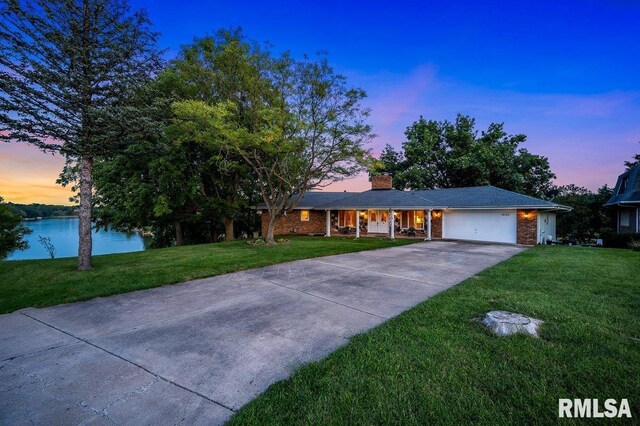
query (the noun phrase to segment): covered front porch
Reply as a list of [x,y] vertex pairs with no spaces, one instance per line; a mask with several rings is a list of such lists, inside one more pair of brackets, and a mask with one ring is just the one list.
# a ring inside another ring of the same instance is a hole
[[420,209],[378,209],[326,210],[326,237],[334,234],[353,235],[357,238],[363,236],[389,236],[389,238],[422,238],[430,240],[432,236],[432,216],[439,214],[431,209],[426,210]]

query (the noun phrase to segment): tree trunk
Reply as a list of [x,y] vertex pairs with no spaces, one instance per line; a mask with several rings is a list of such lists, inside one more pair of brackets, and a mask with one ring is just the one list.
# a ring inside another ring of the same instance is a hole
[[210,231],[209,239],[211,243],[214,243],[218,241],[218,235],[216,227],[212,223],[212,227]]
[[181,222],[177,221],[175,223],[176,243],[177,246],[183,246],[184,244],[184,235]]
[[232,218],[224,218],[223,220],[225,228],[225,240],[226,242],[235,240],[234,239],[234,219]]
[[92,235],[91,231],[92,225],[91,221],[92,211],[92,172],[93,158],[86,156],[82,156],[80,164],[80,197],[79,220],[79,237],[78,260],[77,266],[78,270],[87,270],[92,268],[92,261],[91,257],[92,251]]
[[266,244],[275,244],[274,234],[277,221],[277,219],[276,219],[270,215],[267,227],[267,233],[265,237],[265,240]]

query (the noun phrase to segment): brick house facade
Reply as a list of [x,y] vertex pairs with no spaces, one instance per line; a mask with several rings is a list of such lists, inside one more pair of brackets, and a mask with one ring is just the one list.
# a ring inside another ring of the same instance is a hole
[[432,211],[431,220],[432,238],[442,238],[442,211],[438,210]]
[[517,231],[517,244],[526,245],[535,245],[537,241],[538,214],[537,210],[517,210],[517,217],[516,221]]
[[[277,221],[274,234],[277,235],[300,234],[304,235],[313,234],[322,234],[325,232],[326,222],[325,212],[316,210],[306,210],[309,214],[309,221],[302,220],[302,210],[295,210],[280,218],[281,219]],[[267,234],[268,214],[266,210],[262,212],[261,230],[263,236]]]
[[[413,236],[425,238],[449,238],[454,239],[530,245],[555,239],[556,225],[556,213],[571,210],[566,206],[490,186],[416,191],[393,190],[391,176],[379,175],[371,178],[371,190],[362,192],[307,192],[297,203],[297,208],[281,218],[276,225],[275,234],[326,235],[361,234],[387,235],[391,238]],[[262,211],[262,235],[266,234],[268,216],[263,206]],[[431,209],[431,233],[429,233],[428,213]],[[357,217],[361,218],[359,230],[356,230]],[[395,226],[391,228],[391,218],[395,218]],[[418,229],[417,235],[412,232],[412,228]]]

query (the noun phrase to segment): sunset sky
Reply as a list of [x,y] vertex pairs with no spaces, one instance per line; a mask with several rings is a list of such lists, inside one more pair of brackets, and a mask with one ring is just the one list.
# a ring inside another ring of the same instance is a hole
[[[377,154],[386,142],[400,148],[405,128],[421,115],[429,119],[454,119],[458,112],[476,117],[481,130],[493,121],[504,122],[508,132],[527,134],[526,149],[548,157],[559,184],[573,183],[595,189],[605,183],[613,185],[625,162],[640,150],[640,2],[629,0],[546,2],[489,1],[485,2],[352,2],[338,1],[274,3],[266,1],[223,2],[215,1],[166,1],[138,0],[130,2],[134,8],[145,8],[161,35],[160,44],[172,58],[183,44],[222,27],[242,26],[249,38],[271,42],[277,51],[290,50],[296,56],[326,49],[335,68],[368,92],[367,105],[373,110],[371,122],[378,137],[371,144]],[[6,200],[23,203],[35,202],[68,204],[69,191],[54,184],[64,160],[18,143],[0,143],[0,193]],[[336,190],[367,190],[367,179],[363,176],[331,187]]]

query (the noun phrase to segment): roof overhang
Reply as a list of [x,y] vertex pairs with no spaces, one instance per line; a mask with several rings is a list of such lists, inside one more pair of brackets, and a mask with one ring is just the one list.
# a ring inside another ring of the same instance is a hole
[[[360,205],[358,206],[342,206],[302,207],[298,206],[291,210],[318,210],[322,211],[331,210],[515,210],[522,209],[548,211],[560,211],[565,212],[573,210],[571,207],[562,205],[550,206],[523,205],[519,206],[458,206],[454,207],[444,206],[392,206],[386,205],[382,206]],[[267,210],[262,206],[257,207],[262,210]]]
[[427,210],[440,209],[444,209],[447,207],[441,206],[388,206],[390,205],[382,206],[373,206],[369,205],[367,206],[362,205],[358,206],[348,206],[330,207],[314,208],[320,210]]
[[604,204],[604,207],[620,206],[621,205],[634,207],[632,206],[640,206],[640,201],[619,201],[617,202]]

